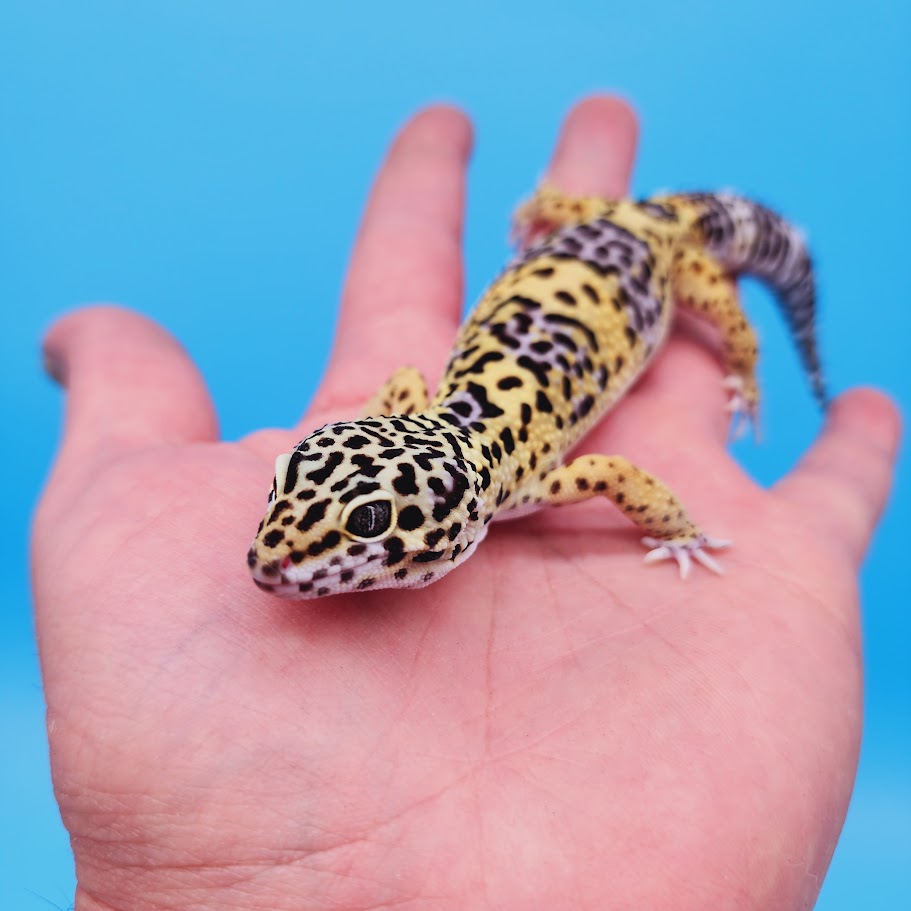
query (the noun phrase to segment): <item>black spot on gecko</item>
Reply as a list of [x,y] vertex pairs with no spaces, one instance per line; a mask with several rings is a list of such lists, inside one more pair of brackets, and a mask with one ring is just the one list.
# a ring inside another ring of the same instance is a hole
[[576,329],[585,335],[589,346],[593,352],[597,352],[599,348],[596,336],[591,329],[578,319],[560,314],[548,314],[543,317],[545,321],[555,325],[559,325],[569,327]]
[[413,465],[407,462],[401,462],[398,466],[400,473],[392,482],[395,490],[403,496],[414,495],[420,493],[416,483],[416,477]]
[[326,510],[330,503],[330,499],[325,499],[311,504],[304,516],[297,524],[296,527],[300,532],[306,532],[318,522],[324,518]]
[[425,517],[420,508],[413,504],[408,506],[399,513],[398,520],[398,524],[399,528],[408,531],[419,528],[424,522]]
[[431,562],[439,559],[444,556],[444,552],[440,551],[427,551],[415,555],[412,562]]
[[274,548],[284,540],[284,533],[279,529],[275,529],[267,533],[263,538],[263,544],[269,548]]
[[487,364],[503,360],[505,356],[502,352],[496,351],[489,351],[480,356],[476,361],[467,367],[453,374],[453,378],[461,378],[468,374],[479,374],[483,372]]
[[387,552],[387,557],[384,564],[388,566],[394,565],[402,561],[405,556],[404,544],[401,538],[393,536],[385,541],[383,545]]
[[344,503],[349,502],[356,497],[364,494],[373,492],[379,489],[381,485],[377,482],[373,481],[369,482],[361,481],[350,490],[347,491],[339,497],[339,502]]
[[528,297],[520,295],[514,295],[504,302],[505,304],[514,303],[528,310],[535,310],[540,309],[541,306],[540,302]]
[[286,494],[290,493],[296,485],[297,481],[298,471],[300,463],[304,457],[299,451],[295,451],[291,456],[287,469],[283,491]]
[[541,386],[545,387],[549,386],[549,379],[547,373],[551,368],[549,364],[536,361],[526,355],[521,355],[517,360],[517,364],[532,373]]
[[469,382],[467,388],[467,392],[477,403],[480,409],[480,417],[485,418],[499,417],[505,414],[503,410],[489,401],[487,390],[484,386],[473,382]]
[[445,530],[440,527],[429,532],[425,535],[424,542],[428,548],[434,548],[439,542],[445,534]]
[[337,467],[343,462],[345,456],[340,452],[336,451],[329,454],[325,464],[320,468],[307,473],[305,477],[317,484],[321,484],[328,480]]
[[549,413],[553,411],[552,403],[548,397],[543,391],[539,390],[536,396],[536,406],[540,412]]
[[338,531],[332,530],[320,541],[315,541],[310,544],[307,551],[310,556],[318,556],[326,550],[338,544],[341,540],[341,536]]
[[284,499],[276,503],[267,521],[267,524],[271,524],[277,521],[282,512],[291,508],[291,502],[285,499]]
[[561,239],[561,248],[575,258],[582,249],[582,242],[571,236],[566,236]]

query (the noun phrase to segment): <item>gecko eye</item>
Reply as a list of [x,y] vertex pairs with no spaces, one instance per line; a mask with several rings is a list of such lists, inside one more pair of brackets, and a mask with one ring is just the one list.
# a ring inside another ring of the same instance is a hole
[[352,537],[357,539],[374,540],[384,535],[392,529],[394,517],[394,508],[390,498],[372,499],[368,496],[351,504],[345,523],[345,530]]

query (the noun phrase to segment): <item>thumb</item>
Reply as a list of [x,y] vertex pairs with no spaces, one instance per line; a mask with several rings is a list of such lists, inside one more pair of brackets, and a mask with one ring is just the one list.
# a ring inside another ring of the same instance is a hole
[[871,389],[857,389],[840,396],[832,405],[822,433],[793,471],[779,482],[773,490],[779,496],[791,502],[817,521],[824,533],[842,539],[858,565],[862,559],[889,492],[900,435],[900,417],[894,404],[883,394]]
[[66,421],[60,460],[76,464],[116,455],[154,443],[208,441],[217,437],[217,425],[213,406],[200,374],[178,342],[153,321],[127,310],[109,305],[82,309],[62,318],[49,330],[43,346],[47,371],[67,390]]

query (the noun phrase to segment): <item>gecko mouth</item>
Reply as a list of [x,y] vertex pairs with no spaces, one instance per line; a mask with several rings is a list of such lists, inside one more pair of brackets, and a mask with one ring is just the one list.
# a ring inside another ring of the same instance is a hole
[[334,556],[328,561],[315,566],[298,566],[287,558],[261,563],[252,549],[248,557],[248,563],[254,583],[261,589],[283,597],[300,598],[315,597],[337,592],[356,589],[364,568],[382,558],[382,553],[364,553],[355,558]]

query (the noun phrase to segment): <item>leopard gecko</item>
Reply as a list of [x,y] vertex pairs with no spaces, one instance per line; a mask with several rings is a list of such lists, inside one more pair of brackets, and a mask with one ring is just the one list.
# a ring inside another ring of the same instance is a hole
[[735,275],[755,275],[773,288],[793,335],[817,400],[825,407],[826,399],[814,334],[815,293],[812,265],[800,232],[764,206],[727,192],[665,195],[642,201],[566,197],[545,185],[515,215],[519,252],[462,325],[440,385],[432,399],[419,372],[406,366],[397,371],[366,406],[363,418],[322,426],[277,460],[267,511],[247,558],[256,585],[278,596],[300,599],[387,587],[418,588],[441,578],[477,551],[491,520],[599,496],[608,498],[642,532],[649,562],[672,558],[685,578],[693,559],[711,570],[721,571],[710,551],[728,545],[703,533],[667,485],[620,455],[589,454],[564,461],[564,456],[642,375],[668,336],[675,307],[690,311],[710,322],[720,334],[733,420],[754,421],[758,406],[756,337],[738,302]]

